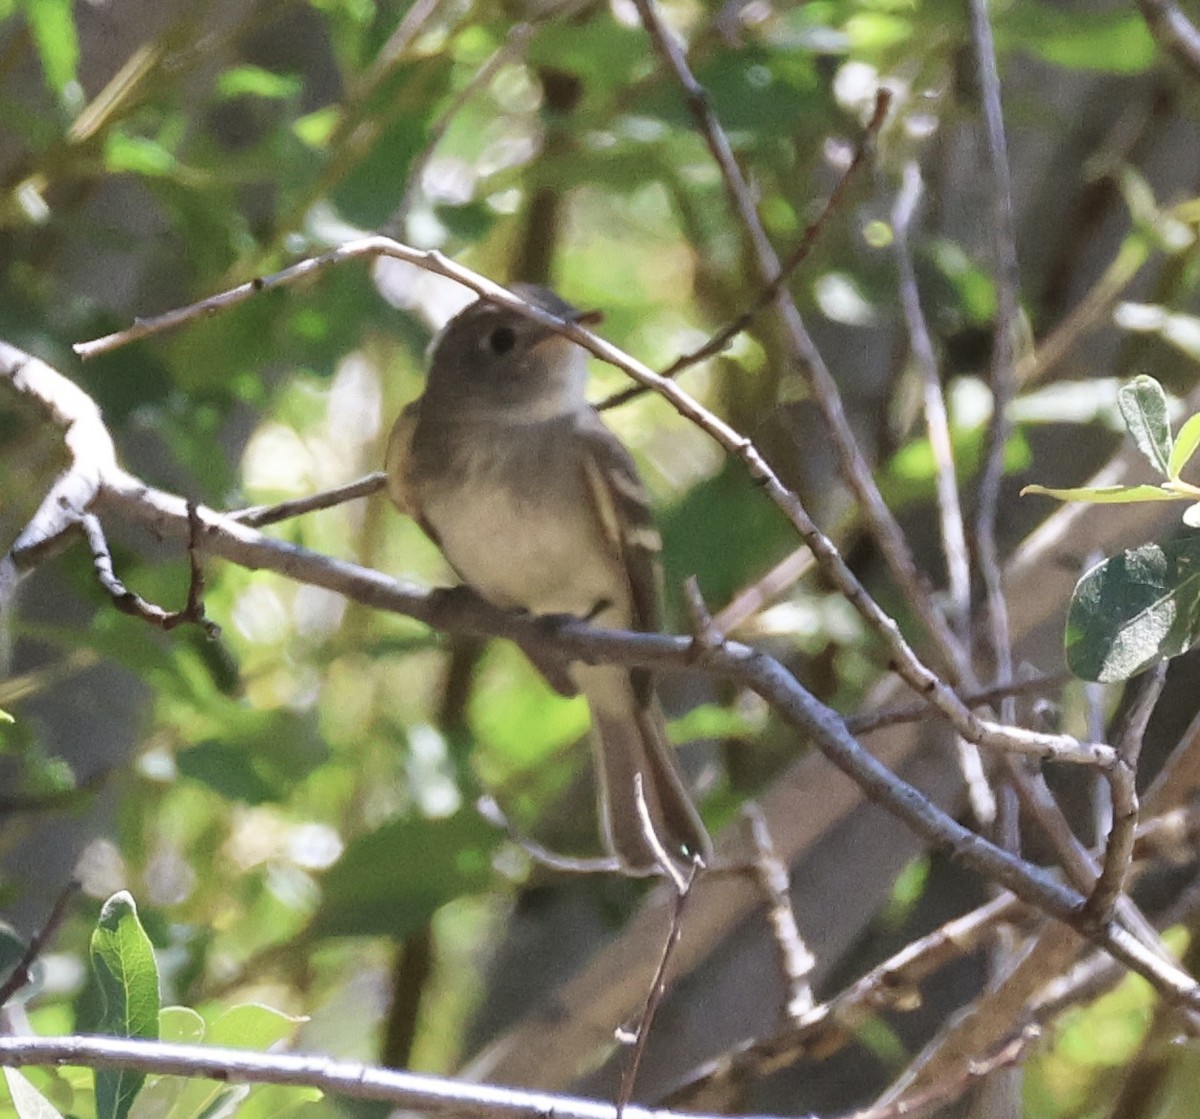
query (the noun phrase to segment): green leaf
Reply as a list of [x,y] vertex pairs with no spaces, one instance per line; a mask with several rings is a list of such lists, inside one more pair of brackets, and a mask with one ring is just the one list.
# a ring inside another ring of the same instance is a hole
[[1005,46],[1015,46],[1033,53],[1052,64],[1075,69],[1124,74],[1140,73],[1153,65],[1156,55],[1154,40],[1140,15],[1131,10],[1073,12],[1054,6],[1031,3],[1012,6],[1002,21],[1000,37]]
[[1139,450],[1159,473],[1168,476],[1168,467],[1172,452],[1172,440],[1168,420],[1167,399],[1161,386],[1153,377],[1143,374],[1121,388],[1118,397],[1118,405],[1129,432]]
[[209,1028],[206,1039],[208,1043],[216,1046],[264,1051],[281,1041],[291,1038],[299,1025],[306,1021],[305,1017],[291,1016],[263,1004],[245,1003],[231,1007],[214,1020]]
[[162,1008],[159,1017],[159,1040],[179,1044],[198,1044],[204,1040],[206,1029],[206,1024],[202,1016],[191,1008],[180,1006],[169,1006]]
[[[104,1000],[104,1011],[100,1025],[101,1032],[117,1037],[157,1039],[160,1003],[157,967],[152,946],[138,918],[134,899],[123,891],[112,896],[104,905],[91,940],[91,962]],[[144,1074],[126,1071],[98,1070],[95,1077],[97,1119],[126,1119],[131,1105],[144,1081]]]
[[9,1068],[3,1068],[4,1078],[18,1119],[64,1119],[61,1114],[42,1093],[37,1090],[20,1072]]
[[71,0],[21,0],[20,5],[34,40],[47,85],[52,91],[61,96],[69,85],[76,81],[79,52],[79,47]]
[[222,72],[217,79],[216,88],[220,98],[231,98],[246,96],[253,96],[270,99],[284,99],[302,91],[302,81],[296,75],[281,75],[256,65],[241,65]]
[[[236,1101],[230,1099],[228,1086],[216,1080],[163,1077],[152,1083],[140,1097],[131,1119],[197,1119],[201,1116],[212,1119],[227,1102],[241,1102],[249,1089],[239,1089]],[[290,1016],[261,1004],[248,1003],[236,1005],[223,1012],[208,1025],[196,1015],[203,1040],[208,1045],[265,1052],[278,1042],[291,1038],[304,1019]],[[158,1111],[150,1111],[142,1104],[150,1104],[153,1093],[159,1106]],[[179,1025],[186,1030],[190,1023],[180,1019]]]
[[15,718],[8,712],[0,707],[0,723],[7,724],[15,724]]
[[1076,586],[1068,612],[1065,643],[1068,666],[1080,678],[1102,682],[1126,680],[1161,660],[1185,653],[1200,637],[1200,534],[1190,534],[1165,544],[1149,544],[1107,559],[1085,574]]
[[339,862],[322,878],[323,902],[309,930],[313,936],[376,935],[402,939],[423,927],[439,907],[456,897],[482,889],[491,879],[490,853],[500,836],[472,809],[465,809],[450,817],[436,820],[420,817],[397,820],[351,842]]
[[1021,490],[1021,495],[1038,494],[1052,497],[1064,502],[1084,502],[1096,504],[1115,504],[1151,501],[1163,501],[1182,500],[1181,496],[1159,486],[1145,484],[1129,486],[1113,485],[1100,487],[1052,488],[1030,483]]
[[242,801],[249,804],[260,804],[280,798],[281,786],[268,781],[261,771],[261,767],[249,750],[225,742],[207,741],[180,752],[176,757],[179,774],[201,782],[218,792],[227,799]]
[[108,131],[105,142],[105,162],[107,169],[115,173],[127,173],[153,177],[169,176],[176,170],[177,162],[174,155],[159,143],[146,137],[128,135],[117,129]]
[[1184,467],[1188,464],[1200,443],[1200,413],[1196,413],[1186,420],[1177,434],[1168,464],[1168,476],[1174,480],[1179,477]]
[[670,740],[674,743],[684,743],[705,738],[724,738],[753,735],[761,730],[763,720],[750,718],[743,710],[714,704],[702,704],[681,717],[671,721],[668,728]]
[[338,123],[339,115],[336,107],[328,106],[296,119],[292,124],[292,131],[301,142],[314,149],[319,150],[324,148]]

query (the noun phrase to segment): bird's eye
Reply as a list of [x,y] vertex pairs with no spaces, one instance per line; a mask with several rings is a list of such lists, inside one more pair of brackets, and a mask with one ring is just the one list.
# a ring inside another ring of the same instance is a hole
[[492,352],[497,356],[502,356],[512,350],[516,341],[516,334],[512,328],[505,326],[501,326],[494,329],[488,337],[488,343]]

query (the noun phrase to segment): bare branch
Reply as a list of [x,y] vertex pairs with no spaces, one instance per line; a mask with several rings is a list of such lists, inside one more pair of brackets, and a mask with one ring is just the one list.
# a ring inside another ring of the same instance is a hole
[[1173,55],[1196,78],[1200,78],[1200,32],[1181,9],[1169,0],[1138,0],[1138,8],[1159,45]]
[[[917,568],[903,532],[883,500],[847,418],[839,390],[786,288],[780,288],[774,300],[786,341],[823,416],[838,455],[843,476],[857,499],[891,573],[949,665],[957,667],[963,652]],[[663,22],[653,0],[634,0],[641,20],[658,54],[671,70],[682,91],[687,106],[720,171],[730,201],[751,243],[760,281],[768,285],[780,270],[780,263],[756,211],[752,193],[704,89],[692,72],[682,49]]]
[[129,590],[115,573],[105,534],[98,518],[92,514],[84,514],[78,521],[92,555],[97,581],[110,597],[115,608],[122,612],[141,619],[168,632],[183,623],[194,623],[203,628],[210,639],[219,636],[219,627],[205,617],[202,599],[203,579],[194,544],[189,541],[189,554],[191,569],[187,606],[181,611],[168,611]]
[[[378,1068],[318,1056],[251,1052],[247,1050],[98,1037],[41,1038],[37,1037],[0,1037],[0,1064],[10,1068],[53,1064],[140,1071],[152,1074],[207,1078],[224,1083],[262,1083],[314,1087],[343,1098],[381,1101],[410,1110],[435,1114],[451,1113],[474,1119],[494,1119],[505,1116],[526,1119],[531,1115],[552,1115],[559,1119],[617,1119],[617,1108],[610,1103]],[[625,1119],[670,1119],[672,1113],[631,1105],[624,1110]]]
[[[889,809],[934,846],[952,849],[959,859],[1058,919],[1075,924],[1084,897],[1056,882],[1051,876],[996,847],[946,815],[859,746],[836,713],[819,704],[779,662],[741,644],[728,642],[715,649],[702,649],[690,638],[598,630],[576,621],[550,629],[534,620],[497,609],[481,599],[429,594],[348,562],[321,556],[292,544],[271,539],[206,509],[199,509],[201,548],[252,569],[270,568],[290,578],[341,593],[364,605],[405,614],[441,630],[500,636],[566,657],[594,662],[609,661],[654,668],[672,665],[726,677],[758,693],[860,786],[868,797]],[[105,508],[164,537],[183,540],[187,531],[185,502],[141,484],[105,488],[100,501]],[[1189,976],[1138,946],[1122,928],[1110,925],[1084,930],[1093,940],[1135,966],[1171,998],[1200,1001]]]
[[714,618],[714,625],[719,632],[728,633],[736,630],[773,600],[782,594],[816,566],[815,560],[810,550],[805,546],[801,546],[782,560],[751,585],[738,592]]
[[[1103,767],[1113,764],[1116,754],[1106,744],[1082,743],[1067,735],[1044,734],[982,720],[963,704],[952,688],[918,657],[891,616],[873,599],[830,540],[817,528],[795,493],[785,486],[753,442],[701,405],[674,382],[663,377],[576,322],[566,322],[432,250],[416,250],[386,238],[370,237],[346,244],[330,252],[184,308],[136,324],[132,329],[77,347],[91,355],[216,312],[266,290],[294,282],[314,272],[351,259],[381,255],[401,259],[463,284],[488,300],[548,326],[666,398],[681,416],[711,436],[724,450],[741,461],[751,477],[783,513],[814,554],[830,581],[850,602],[885,645],[895,670],[915,692],[937,709],[963,738],[978,745]],[[952,635],[945,648],[953,648]]]
[[964,646],[970,627],[970,567],[947,410],[936,356],[921,302],[909,240],[909,233],[921,197],[922,185],[920,170],[914,161],[905,164],[901,188],[892,208],[892,225],[901,299],[911,350],[922,379],[926,429],[934,459],[943,550],[947,567],[952,622]]
[[[1075,679],[1070,673],[1064,672],[1047,674],[1016,681],[1006,687],[995,687],[962,693],[961,697],[965,703],[972,707],[990,706],[1004,697],[1056,691]],[[932,713],[926,704],[909,704],[901,707],[887,708],[846,717],[846,723],[851,732],[861,736],[891,725],[930,718]]]
[[811,979],[817,961],[802,937],[792,907],[788,869],[776,852],[764,814],[756,803],[750,802],[743,807],[743,815],[748,821],[756,854],[752,868],[767,903],[767,915],[788,994],[785,1009],[786,1019],[796,1021],[813,1009],[814,1001]]
[[1029,1049],[1041,1036],[1041,1030],[1030,1025],[1005,1041],[987,1057],[981,1058],[974,1056],[953,1075],[909,1096],[852,1113],[847,1119],[915,1119],[941,1109],[953,1102],[983,1080],[995,1073],[1019,1064]]
[[42,409],[49,423],[60,430],[71,462],[46,495],[36,513],[11,547],[8,560],[17,576],[66,544],[66,535],[74,529],[81,513],[94,498],[102,479],[116,470],[115,448],[97,406],[88,395],[46,363],[0,341],[0,383],[7,382],[11,389]]
[[233,512],[228,515],[234,519],[251,527],[259,528],[299,516],[333,507],[356,499],[370,496],[384,488],[387,476],[382,472],[377,471],[351,483],[329,490],[270,506],[256,506]]
[[[850,162],[827,199],[819,215],[807,228],[797,244],[771,280],[764,285],[751,305],[712,336],[699,348],[678,358],[661,372],[662,377],[675,377],[686,369],[723,351],[736,336],[746,329],[756,316],[777,299],[792,276],[811,252],[832,216],[841,206],[850,186],[864,163],[885,120],[891,101],[891,93],[882,88],[877,91],[875,108]],[[596,406],[601,411],[617,407],[647,392],[645,386],[635,386],[612,394]]]
[[1106,846],[1103,865],[1084,910],[1084,916],[1107,919],[1121,897],[1132,860],[1138,815],[1138,799],[1136,789],[1137,764],[1149,720],[1166,683],[1167,664],[1163,661],[1137,681],[1137,693],[1126,715],[1123,728],[1118,738],[1118,764],[1105,774],[1111,790],[1112,822]]
[[484,819],[507,834],[510,840],[515,844],[535,863],[557,873],[568,874],[622,874],[620,862],[614,857],[579,858],[557,854],[517,831],[494,797],[484,795],[476,801],[476,809]]
[[[682,935],[685,909],[697,876],[703,869],[703,863],[697,859],[693,862],[689,873],[675,884],[677,891],[671,915],[668,933],[637,1024],[631,1035],[632,1046],[627,1064],[622,1075],[616,1103],[616,1117],[621,1119],[628,1114],[627,1109],[632,1098],[637,1076],[649,1037],[650,1030],[666,990],[667,971]],[[638,775],[635,779],[638,804],[643,814],[644,829],[648,840],[652,845],[657,843]],[[668,874],[676,866],[664,850],[658,856],[660,864]]]
[[[1007,603],[1004,596],[996,536],[996,519],[1007,444],[1012,430],[1008,410],[1015,393],[1015,350],[1018,315],[1019,272],[1011,184],[997,64],[987,0],[969,0],[970,21],[975,50],[992,183],[997,305],[990,376],[993,405],[984,467],[979,486],[975,529],[976,559],[984,583],[988,612],[988,632],[997,683],[1007,684],[1013,675]],[[1013,711],[1010,700],[1001,705],[1001,720],[1011,722]]]
[[60,892],[45,922],[31,938],[25,951],[0,987],[0,1007],[4,1006],[13,995],[30,982],[30,969],[51,941],[69,914],[72,906],[81,888],[81,884],[73,878]]

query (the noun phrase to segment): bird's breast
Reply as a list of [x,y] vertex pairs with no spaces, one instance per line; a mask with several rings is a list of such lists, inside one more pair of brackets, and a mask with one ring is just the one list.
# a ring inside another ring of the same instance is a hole
[[627,578],[589,502],[576,449],[556,431],[541,431],[533,424],[529,431],[478,432],[444,445],[442,469],[424,472],[417,485],[422,514],[437,536],[446,558],[466,582],[499,606],[524,608],[538,614],[591,615],[602,602],[610,605],[603,615],[605,622],[626,625],[629,612]]

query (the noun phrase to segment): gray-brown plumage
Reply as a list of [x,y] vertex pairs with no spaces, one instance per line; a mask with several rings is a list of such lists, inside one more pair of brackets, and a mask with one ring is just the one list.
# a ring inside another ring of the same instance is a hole
[[[479,300],[450,322],[435,346],[426,391],[397,420],[388,445],[388,491],[398,508],[414,516],[464,581],[497,605],[546,615],[567,614],[588,618],[601,626],[649,631],[659,628],[659,539],[632,458],[585,400],[586,356],[581,348],[528,318]],[[570,681],[585,695],[591,708],[603,831],[607,847],[630,874],[652,874],[660,864],[636,805],[635,778],[640,775],[652,833],[677,870],[689,868],[694,855],[707,860],[712,846],[674,763],[650,675],[643,670],[577,664],[570,667]],[[576,318],[577,311],[546,289],[523,287],[520,294],[562,318]]]

